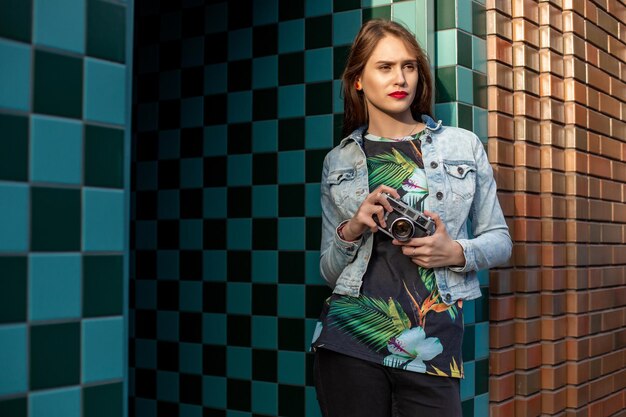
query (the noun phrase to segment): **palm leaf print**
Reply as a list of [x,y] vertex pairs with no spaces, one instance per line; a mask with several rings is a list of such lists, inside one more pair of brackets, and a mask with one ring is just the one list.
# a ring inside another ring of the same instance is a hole
[[387,152],[368,158],[367,162],[369,174],[370,189],[374,189],[380,185],[383,184],[396,189],[400,188],[405,180],[411,176],[418,167],[416,163],[401,152],[392,147],[392,153]]
[[331,326],[336,326],[346,332],[360,342],[369,346],[376,351],[380,351],[386,348],[389,340],[399,335],[402,331],[411,328],[411,322],[399,303],[391,298],[386,302],[382,299],[362,295],[358,297],[343,297],[332,301],[328,316],[332,318]]
[[426,288],[429,292],[432,292],[435,287],[436,281],[434,271],[433,269],[429,269],[418,266],[418,270],[420,277]]

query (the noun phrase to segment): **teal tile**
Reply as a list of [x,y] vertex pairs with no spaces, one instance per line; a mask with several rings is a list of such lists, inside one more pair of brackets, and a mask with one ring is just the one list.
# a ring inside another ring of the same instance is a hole
[[29,256],[29,320],[47,320],[81,318],[81,257],[77,254],[34,255]]
[[475,70],[483,73],[487,73],[486,47],[486,41],[476,36],[472,36],[472,68]]
[[475,323],[475,304],[474,300],[464,300],[463,303],[463,314],[464,324],[467,324],[466,325]]
[[28,379],[27,374],[27,354],[28,350],[27,343],[27,329],[24,325],[17,326],[4,326],[0,327],[0,358],[2,358],[3,370],[0,374],[0,396],[21,393],[27,391],[28,388],[27,383]]
[[435,31],[435,43],[436,47],[435,54],[435,66],[440,67],[455,65],[457,62],[457,29],[449,29],[447,30]]
[[134,410],[137,416],[138,417],[146,417],[153,416],[157,415],[157,404],[156,400],[149,400],[141,398],[136,398],[135,402],[135,406]]
[[0,179],[15,181],[28,181],[29,151],[29,125],[27,117],[4,114],[0,114]]
[[124,187],[124,130],[91,125],[85,125],[85,136],[84,167],[85,185],[92,186],[122,188]]
[[252,179],[252,158],[250,154],[245,154],[241,155],[229,155],[227,163],[227,180],[228,186],[242,186],[251,185]]
[[326,282],[321,276],[319,268],[319,260],[320,256],[319,251],[307,251],[305,255],[305,280],[306,284],[311,284],[326,285]]
[[126,123],[126,66],[88,58],[85,61],[85,80],[84,103],[84,111],[85,119],[101,122],[122,125]]
[[222,408],[222,409],[226,407],[226,378],[211,376],[203,376],[202,385],[203,398],[202,402],[205,407]]
[[203,277],[203,281],[219,281],[221,282],[226,281],[226,251],[203,251],[203,266],[204,264]]
[[181,188],[201,188],[203,185],[203,162],[202,158],[184,158],[180,160],[180,174]]
[[308,17],[318,16],[332,13],[332,0],[305,0],[305,16]]
[[[27,397],[22,397],[20,398],[12,398],[4,400],[0,400],[0,415],[4,416],[19,417],[28,417],[27,408]],[[2,24],[0,20],[0,28]]]
[[322,215],[321,209],[320,198],[321,192],[319,183],[306,183],[305,186],[305,215],[308,217],[318,217]]
[[281,317],[304,318],[305,298],[304,293],[305,293],[303,285],[295,284],[280,284],[278,287],[278,315]]
[[278,182],[281,184],[286,184],[303,183],[305,180],[304,176],[305,164],[305,155],[304,151],[287,151],[278,153]]
[[0,270],[2,273],[0,276],[0,324],[4,323],[19,322],[26,321],[27,289],[27,264],[25,256],[4,256],[0,258]]
[[80,373],[81,369],[80,362],[80,333],[80,326],[78,322],[69,323],[31,326],[30,331],[30,389],[34,390],[72,385],[80,384]]
[[333,128],[332,124],[333,122],[332,115],[321,115],[317,116],[305,117],[305,145],[306,149],[328,149],[332,148],[333,142]]
[[126,220],[125,201],[124,191],[112,191],[86,188],[83,191],[84,200],[83,205],[83,246],[85,251],[123,251],[125,246],[125,224]]
[[361,1],[362,7],[371,7],[389,4],[393,3],[394,0],[363,0]]
[[4,37],[26,42],[30,42],[32,29],[32,0],[4,0],[0,2],[0,37]]
[[252,389],[251,407],[253,412],[268,415],[277,415],[278,411],[278,386],[274,383],[258,381],[252,381]]
[[125,6],[98,0],[88,0],[87,11],[87,55],[117,62],[124,62],[126,50],[126,8]]
[[267,349],[277,349],[278,331],[277,317],[261,316],[252,316],[252,345],[254,348]]
[[[481,286],[488,286],[489,284],[489,271],[487,270],[481,270],[477,272],[478,279]],[[486,291],[483,287],[483,296]]]
[[250,348],[229,346],[227,349],[227,359],[226,370],[228,378],[251,379],[252,375],[252,351]]
[[227,189],[224,187],[203,188],[203,217],[208,219],[225,218],[227,217]]
[[35,58],[34,93],[34,112],[76,118],[82,118],[83,92],[83,59],[37,50],[34,54]]
[[474,399],[474,416],[489,416],[489,393],[485,394],[477,395]]
[[486,143],[488,134],[487,127],[488,113],[486,109],[482,109],[475,106],[473,108],[473,132],[480,138],[483,143]]
[[70,417],[81,417],[81,392],[80,388],[65,388],[49,391],[32,393],[29,397],[29,408],[32,416],[43,417],[55,417],[59,416]]
[[252,28],[243,28],[245,29],[231,30],[228,33],[228,60],[231,61],[243,59],[248,59],[252,57]]
[[450,66],[436,69],[435,79],[436,83],[436,103],[455,101],[457,100],[456,89],[457,85],[456,66]]
[[252,233],[251,228],[252,224],[250,219],[227,219],[227,250],[250,250],[251,248]]
[[256,218],[273,218],[278,216],[278,189],[277,185],[266,185],[262,186],[252,186],[252,215]]
[[34,44],[63,49],[78,53],[84,53],[85,24],[85,0],[61,0],[55,3],[44,0],[35,0],[34,5],[35,12],[34,15],[35,26],[34,35]]
[[157,279],[171,280],[178,276],[180,270],[179,259],[179,250],[161,250],[157,252]]
[[192,98],[181,99],[181,128],[203,127],[204,109],[204,97],[192,97]]
[[278,59],[276,55],[267,56],[253,59],[252,84],[252,88],[257,89],[275,87],[278,85]]
[[226,333],[227,329],[226,314],[206,313],[203,316],[203,343],[205,344],[226,345]]
[[175,403],[179,401],[179,381],[178,374],[174,372],[162,371],[157,371],[157,379],[156,383],[157,387],[156,399],[162,401],[166,401]]
[[363,22],[365,22],[374,19],[380,19],[391,20],[392,14],[390,5],[385,5],[380,7],[364,8],[362,11],[362,18]]
[[124,325],[123,318],[96,319],[83,320],[82,324],[83,336],[82,347],[82,381],[86,383],[117,378],[122,378],[124,373],[124,348],[125,350]]
[[203,409],[201,406],[197,406],[188,404],[181,403],[179,405],[180,417],[202,417],[203,415]]
[[257,251],[252,252],[252,281],[256,283],[276,283],[278,274],[278,256],[276,251]]
[[[135,186],[138,191],[152,190],[156,190],[158,187],[157,183],[158,177],[158,162],[154,161],[147,162],[136,162],[136,181]],[[84,164],[89,165],[88,160]],[[89,146],[87,143],[85,147]]]
[[200,36],[196,36],[198,37],[183,38],[181,45],[181,68],[189,68],[199,66],[203,66],[204,62],[204,37]]
[[179,190],[161,190],[158,192],[157,203],[157,213],[159,219],[177,219],[180,217],[179,196]]
[[122,383],[107,384],[91,386],[83,388],[83,417],[124,417],[124,388]]
[[19,184],[0,184],[0,230],[3,230],[3,237],[0,241],[0,251],[5,251],[16,252],[28,250],[29,221],[28,218],[29,196],[29,190],[28,186]]
[[338,45],[351,44],[356,36],[361,25],[361,10],[353,10],[344,12],[336,13],[333,16],[333,45]]
[[305,352],[278,351],[278,382],[284,384],[305,385]]
[[464,374],[465,378],[461,379],[460,388],[461,400],[465,400],[474,396],[475,388],[474,376],[475,374],[475,361],[464,362]]
[[203,346],[199,343],[180,343],[179,348],[179,368],[181,373],[196,374],[202,374],[203,360]]
[[252,91],[244,91],[242,92],[228,93],[227,115],[228,123],[240,123],[252,121]]
[[[137,280],[135,284],[135,309],[145,309],[156,310],[157,301],[156,303],[157,296],[156,281],[141,280]],[[140,365],[137,366],[141,367]]]
[[253,2],[253,10],[252,14],[253,18],[253,25],[262,25],[266,24],[275,23],[278,21],[278,0],[257,0]]
[[227,285],[227,298],[226,302],[227,306],[227,313],[232,314],[250,314],[251,312],[252,297],[251,284],[249,283],[229,282]]
[[228,9],[228,4],[225,2],[221,3],[213,4],[207,6],[205,9],[205,29],[206,33],[215,33],[227,31],[227,25],[228,21],[227,17]]
[[183,250],[201,250],[202,248],[203,231],[202,226],[202,220],[198,219],[185,219],[180,221],[179,225],[180,229],[180,240],[179,247]]
[[435,111],[437,119],[442,120],[443,124],[451,126],[458,126],[457,107],[457,102],[448,102],[446,103],[439,103],[435,105]]
[[157,339],[162,340],[173,342],[179,342],[179,313],[172,311],[157,311]]
[[[392,12],[392,18],[394,21],[403,23],[412,33],[416,34],[418,26],[417,25],[417,7],[416,3],[412,1],[404,2],[395,3],[391,6]],[[418,37],[418,42],[423,40]]]
[[50,182],[72,184],[80,184],[82,179],[83,139],[83,127],[81,122],[71,120],[39,116],[31,116],[31,154],[30,175],[31,181],[44,182]]
[[266,121],[253,122],[252,135],[252,151],[256,153],[259,152],[275,152],[278,148],[278,124],[277,120],[270,120]]
[[278,218],[278,250],[305,250],[305,223],[304,218]]
[[462,31],[457,31],[458,57],[458,64],[463,66],[469,69],[472,69],[472,59],[473,55],[472,48],[472,36]]
[[458,28],[463,30],[471,34],[473,29],[472,26],[472,0],[457,0],[457,24]]
[[322,416],[319,404],[317,400],[317,396],[315,388],[310,386],[305,386],[305,413],[306,417],[322,417]]
[[439,31],[440,30],[455,28],[456,24],[456,0],[435,0],[435,13],[436,17],[435,24],[435,30]]
[[305,81],[310,82],[332,80],[332,55],[333,51],[332,48],[321,48],[319,49],[305,50]]
[[297,85],[283,86],[278,88],[278,117],[281,118],[297,117],[304,116],[305,112],[305,86],[302,84],[295,84]]
[[488,357],[489,353],[489,322],[482,322],[475,325],[475,357],[478,359],[482,359]]
[[473,83],[473,72],[470,70],[463,67],[457,66],[457,81],[458,101],[463,102],[469,104],[473,104],[474,98]]
[[227,63],[220,63],[218,64],[212,64],[204,67],[204,94],[206,95],[223,93],[227,92]]
[[[26,111],[30,109],[31,84],[30,80],[31,76],[31,47],[12,42],[8,42],[0,39],[0,108],[2,107]],[[0,23],[4,20],[0,12]]]
[[304,19],[298,19],[294,20],[291,20],[280,22],[278,26],[278,52],[281,54],[285,53],[302,51],[304,48],[305,31],[304,30]]
[[90,317],[112,315],[123,315],[124,284],[124,271],[123,257],[114,255],[85,255],[83,258],[83,280],[82,284],[83,304],[83,313],[85,317]]

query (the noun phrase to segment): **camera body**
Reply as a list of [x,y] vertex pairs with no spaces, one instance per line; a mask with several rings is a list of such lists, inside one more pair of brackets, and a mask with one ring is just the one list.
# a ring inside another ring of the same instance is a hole
[[381,227],[374,215],[374,219],[378,226],[380,231],[399,241],[404,242],[413,238],[417,238],[429,236],[435,233],[435,221],[430,217],[385,193],[385,195],[393,210],[389,212],[385,210],[384,218],[386,223],[386,228]]

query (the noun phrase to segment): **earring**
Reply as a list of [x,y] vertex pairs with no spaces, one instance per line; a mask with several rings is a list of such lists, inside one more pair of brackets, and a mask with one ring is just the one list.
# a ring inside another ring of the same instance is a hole
[[357,82],[356,80],[355,85],[356,90],[360,90],[362,89],[361,84],[358,80]]

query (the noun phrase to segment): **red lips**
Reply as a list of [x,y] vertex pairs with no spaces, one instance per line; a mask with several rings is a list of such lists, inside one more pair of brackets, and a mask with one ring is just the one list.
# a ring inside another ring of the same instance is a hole
[[396,98],[404,98],[404,97],[408,96],[408,93],[403,91],[396,91],[389,94],[389,96]]

